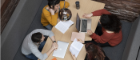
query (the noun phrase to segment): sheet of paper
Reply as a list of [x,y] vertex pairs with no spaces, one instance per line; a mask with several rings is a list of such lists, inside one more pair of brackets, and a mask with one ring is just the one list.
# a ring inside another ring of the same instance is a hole
[[74,40],[70,47],[70,52],[74,55],[76,56],[74,57],[78,57],[78,55],[81,50],[83,46],[84,45],[76,40],[78,39],[74,39]]
[[58,46],[58,48],[59,49],[55,50],[54,49],[53,56],[61,58],[64,58],[65,54],[66,54],[67,48],[69,44],[70,43],[59,41],[57,42]]
[[75,37],[77,39],[81,39],[83,42],[85,39],[85,33],[72,32],[71,41],[74,41]]
[[69,28],[64,26],[62,21],[61,21],[54,27],[56,28],[61,32],[64,34],[68,29]]
[[57,24],[55,27],[56,28],[61,32],[64,34],[69,28],[73,23],[70,19],[69,21],[63,22],[61,21],[58,23]]
[[68,21],[64,21],[63,23],[66,27],[70,27],[74,22],[70,20]]

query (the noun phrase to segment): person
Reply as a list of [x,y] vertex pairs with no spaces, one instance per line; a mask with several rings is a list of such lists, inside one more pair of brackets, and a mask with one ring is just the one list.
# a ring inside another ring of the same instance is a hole
[[[60,9],[64,8],[64,1],[56,0],[48,0],[48,5],[45,6],[42,11],[41,22],[43,26],[49,30],[51,30],[53,26],[55,26],[59,20],[57,20],[58,18],[58,13]],[[65,1],[65,8],[68,8],[69,7],[69,3]]]
[[[86,42],[85,47],[87,53],[86,56],[84,60],[110,60],[105,54],[103,50],[97,45],[94,44],[90,42],[91,43],[87,43]],[[71,55],[73,59],[73,60],[77,60],[75,56],[73,54],[72,56],[72,52]],[[79,39],[78,41],[82,43]]]
[[[21,51],[23,55],[27,58],[34,60],[40,59],[41,60],[45,60],[50,54],[52,52],[58,48],[58,44],[56,42],[53,32],[48,30],[42,29],[36,29],[34,30],[26,36],[22,44],[22,46]],[[46,53],[41,53],[41,51],[44,46],[46,41],[44,41],[48,38],[47,37],[45,38],[44,36],[49,36],[53,42],[51,49]]]
[[87,31],[87,34],[91,36],[90,37],[94,40],[91,41],[97,45],[100,45],[101,47],[110,46],[115,46],[119,44],[122,40],[122,33],[120,20],[118,19],[116,15],[111,14],[111,13],[104,9],[100,9],[102,10],[98,10],[93,12],[89,14],[84,14],[83,17],[88,18],[92,17],[93,16],[101,16],[100,20],[99,21],[100,25],[99,23],[96,29],[95,33],[94,33],[90,30]]

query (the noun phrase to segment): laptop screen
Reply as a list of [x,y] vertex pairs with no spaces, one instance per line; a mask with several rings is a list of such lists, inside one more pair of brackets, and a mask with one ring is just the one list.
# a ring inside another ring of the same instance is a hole
[[76,28],[79,32],[80,30],[80,18],[77,12],[76,23]]

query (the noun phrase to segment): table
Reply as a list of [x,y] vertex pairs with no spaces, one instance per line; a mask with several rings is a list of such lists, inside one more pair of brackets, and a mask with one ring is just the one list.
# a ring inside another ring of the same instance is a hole
[[[72,17],[71,19],[74,23],[64,34],[62,33],[54,27],[53,28],[52,30],[55,36],[55,38],[58,42],[58,40],[61,41],[68,42],[69,44],[69,45],[66,52],[65,56],[63,59],[61,58],[57,58],[56,56],[57,60],[72,60],[73,60],[71,54],[70,56],[70,52],[69,49],[71,42],[72,44],[71,39],[72,32],[76,32],[77,30],[75,26],[77,13],[79,14],[80,18],[82,18],[82,15],[85,13],[90,13],[96,10],[103,9],[105,5],[104,3],[97,2],[89,0],[65,0],[67,1],[71,4],[70,5],[68,9],[70,9],[72,13]],[[92,27],[91,25],[92,29],[91,27],[92,32],[94,32],[98,23],[100,16],[98,16],[90,18],[92,19]],[[51,48],[52,42],[50,38],[48,38],[44,47],[42,51],[42,53],[45,53]],[[84,45],[77,58],[77,60],[84,60],[86,54],[85,45]],[[78,1],[80,2],[80,8],[78,11],[76,8],[75,2]],[[51,60],[55,57],[51,55],[54,54],[52,53],[50,54],[50,56],[45,60]],[[86,39],[86,41],[91,40],[91,39],[86,33],[85,41]]]

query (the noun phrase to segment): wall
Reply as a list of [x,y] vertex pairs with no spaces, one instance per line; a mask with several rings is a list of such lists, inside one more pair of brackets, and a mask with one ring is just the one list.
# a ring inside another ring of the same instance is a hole
[[2,33],[1,46],[1,51],[2,49],[1,53],[2,57],[1,55],[2,58],[0,59],[5,60],[13,60],[14,57],[17,52],[17,51],[19,48],[29,28],[31,23],[32,23],[33,19],[35,16],[42,1],[43,0],[20,0],[19,3],[13,13],[10,19]]
[[9,20],[12,14],[20,0],[2,0],[1,14],[1,32],[2,32]]

